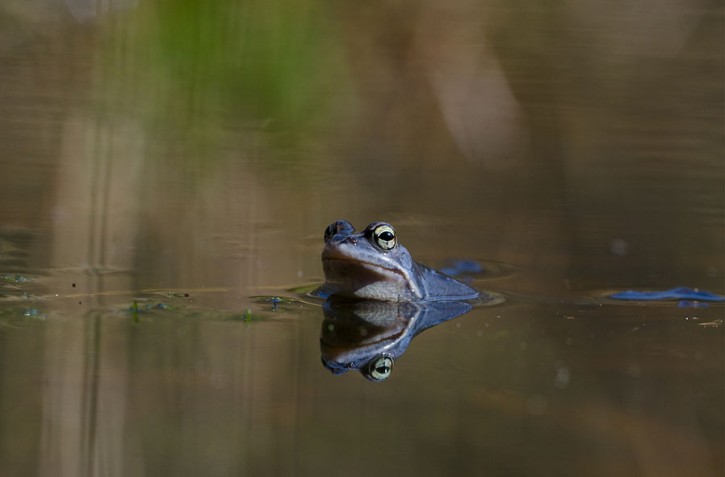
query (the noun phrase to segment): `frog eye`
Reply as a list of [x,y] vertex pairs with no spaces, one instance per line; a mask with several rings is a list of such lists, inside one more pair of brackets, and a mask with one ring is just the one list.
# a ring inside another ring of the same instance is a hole
[[394,229],[390,225],[384,224],[376,227],[373,231],[373,238],[376,245],[383,250],[386,251],[392,250],[395,246],[397,241]]
[[333,223],[329,225],[328,225],[324,232],[324,236],[323,237],[324,243],[327,243],[331,237],[335,234],[336,228],[337,223]]
[[352,224],[346,220],[341,219],[329,225],[325,230],[323,238],[326,244],[334,235],[339,234],[352,234],[355,230]]
[[363,371],[364,376],[372,381],[380,382],[386,379],[390,376],[394,362],[392,357],[385,355],[379,355],[368,362]]

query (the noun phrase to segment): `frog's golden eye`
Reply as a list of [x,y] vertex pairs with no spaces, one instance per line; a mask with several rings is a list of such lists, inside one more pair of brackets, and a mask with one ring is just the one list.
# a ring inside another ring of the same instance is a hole
[[379,355],[369,361],[363,370],[363,374],[372,381],[382,381],[388,378],[391,374],[394,362],[392,357],[385,355]]
[[384,224],[376,227],[373,231],[373,239],[375,244],[381,249],[385,251],[392,250],[396,245],[397,240],[394,229],[390,225]]

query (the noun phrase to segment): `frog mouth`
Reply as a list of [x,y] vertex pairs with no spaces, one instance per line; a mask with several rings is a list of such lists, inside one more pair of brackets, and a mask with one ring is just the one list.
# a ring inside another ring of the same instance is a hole
[[325,279],[325,286],[332,294],[342,297],[348,297],[356,299],[368,299],[386,301],[405,301],[419,297],[420,293],[414,279],[406,269],[399,267],[395,261],[389,260],[366,260],[367,256],[350,245],[344,244],[336,246],[328,246],[323,249],[322,256],[322,262]]
[[339,262],[352,265],[352,266],[357,265],[361,267],[385,270],[390,272],[398,274],[403,275],[402,271],[396,268],[391,267],[387,267],[381,264],[344,256],[323,256],[322,261],[324,262]]
[[330,274],[336,276],[338,275],[349,276],[353,278],[362,278],[360,274],[375,276],[379,279],[389,278],[395,276],[406,279],[406,275],[400,270],[383,266],[382,265],[356,259],[337,257],[323,257],[323,266],[326,276]]
[[343,297],[350,297],[356,299],[368,299],[388,301],[404,301],[410,297],[416,295],[416,290],[412,289],[410,281],[403,270],[389,268],[376,264],[355,259],[333,258],[328,257],[323,259],[323,269],[325,276],[325,286],[329,287],[333,294]]

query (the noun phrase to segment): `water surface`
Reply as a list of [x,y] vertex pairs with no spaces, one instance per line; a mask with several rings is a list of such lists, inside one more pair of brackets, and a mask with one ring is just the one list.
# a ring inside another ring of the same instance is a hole
[[[677,302],[616,302],[601,298],[611,291],[689,286],[725,293],[725,229],[722,8],[708,1],[668,7],[644,0],[618,9],[603,3],[533,7],[507,2],[458,2],[447,7],[306,4],[279,0],[258,5],[229,2],[120,2],[116,11],[72,1],[0,6],[0,344],[0,475],[328,475],[333,469],[353,476],[387,473],[422,475],[721,475],[725,464],[725,365],[722,305],[680,307]],[[322,303],[292,290],[322,282],[320,255],[324,227],[341,217],[361,226],[376,220],[389,221],[416,260],[437,267],[452,259],[474,259],[485,266],[472,285],[505,295],[506,303],[474,309],[417,335],[386,381],[373,384],[354,371],[335,376],[321,365]],[[280,304],[259,297],[284,297]]]

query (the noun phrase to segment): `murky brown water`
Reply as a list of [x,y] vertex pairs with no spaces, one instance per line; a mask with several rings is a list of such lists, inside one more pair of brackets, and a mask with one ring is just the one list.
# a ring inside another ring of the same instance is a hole
[[[599,299],[606,290],[687,286],[725,293],[725,244],[723,14],[719,4],[639,1],[625,5],[593,2],[555,7],[461,1],[444,8],[431,4],[305,4],[283,0],[253,4],[226,2],[124,2],[121,11],[93,13],[95,2],[9,2],[0,7],[0,290],[0,475],[372,475],[379,473],[426,475],[721,475],[725,469],[725,307],[681,308],[675,303],[611,303]],[[489,269],[473,285],[505,294],[507,303],[475,309],[417,336],[386,382],[373,384],[354,371],[335,377],[320,364],[321,304],[289,290],[322,281],[319,257],[325,225],[340,217],[362,226],[377,219],[391,222],[416,259],[437,266],[454,257],[482,261]],[[292,300],[275,306],[257,297],[274,295]]]

